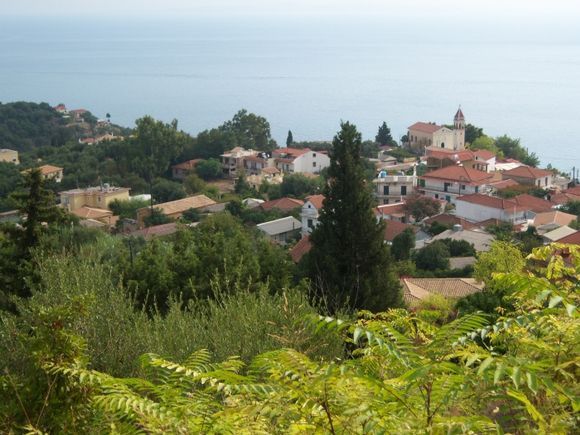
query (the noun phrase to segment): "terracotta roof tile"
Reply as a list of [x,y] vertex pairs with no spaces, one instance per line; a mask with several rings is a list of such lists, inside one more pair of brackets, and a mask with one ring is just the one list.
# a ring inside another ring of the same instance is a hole
[[512,176],[526,178],[535,179],[548,176],[553,175],[551,171],[531,167],[523,165],[513,169],[504,171],[502,175],[507,177]]
[[549,201],[527,194],[522,194],[512,198],[512,201],[516,202],[519,206],[526,209],[537,213],[542,212],[551,211],[553,204]]
[[290,251],[290,255],[294,263],[298,263],[306,253],[310,251],[312,247],[312,243],[311,243],[308,235],[305,235],[298,241]]
[[429,225],[435,222],[441,223],[441,224],[449,226],[457,225],[462,225],[463,228],[469,230],[478,226],[464,219],[454,215],[448,214],[441,214],[429,218],[424,221],[425,224]]
[[493,177],[493,175],[485,172],[461,166],[448,166],[428,173],[418,178],[427,180],[431,179],[446,180],[461,182],[468,184],[480,185],[490,181]]
[[319,195],[311,195],[306,197],[306,200],[312,203],[318,210],[322,209],[325,196],[321,194],[317,194]]
[[576,231],[576,232],[560,239],[556,241],[557,243],[574,244],[580,245],[580,231]]
[[394,238],[408,228],[414,229],[412,230],[416,232],[416,227],[408,224],[402,223],[398,221],[392,220],[386,220],[385,223],[386,224],[384,236],[384,240],[389,241],[393,241]]
[[51,165],[43,165],[37,168],[38,169],[41,171],[42,175],[49,175],[54,173],[57,172],[63,171],[63,168]]
[[418,122],[408,127],[408,130],[419,131],[425,133],[431,134],[437,131],[443,127],[436,124],[427,123],[423,122]]
[[547,212],[539,213],[534,217],[533,225],[537,227],[544,225],[552,224],[556,224],[561,226],[568,225],[577,219],[577,216],[559,211],[556,210]]
[[163,224],[149,227],[129,233],[133,236],[140,236],[148,240],[154,237],[159,237],[169,235],[175,233],[177,230],[177,223],[173,222],[171,223]]
[[[197,209],[216,204],[216,202],[204,195],[198,195],[194,196],[188,197],[182,199],[159,204],[154,205],[154,208],[157,208],[161,210],[163,214],[168,215],[172,215],[178,213],[182,213],[191,208]],[[144,207],[144,209],[148,209],[148,207]]]
[[483,290],[483,283],[478,283],[474,278],[402,278],[401,281],[403,288],[403,297],[406,303],[415,303],[436,294],[449,298],[461,298]]
[[301,207],[305,203],[301,200],[287,197],[285,197],[278,199],[264,202],[258,206],[264,210],[270,210],[275,208],[284,211],[290,211],[296,208]]
[[475,156],[483,160],[489,160],[495,157],[495,154],[492,152],[488,150],[480,149],[482,150],[477,150],[473,151],[474,156]]
[[525,209],[519,206],[515,201],[487,195],[477,193],[475,194],[465,195],[457,198],[456,201],[461,201],[484,206],[491,208],[502,210],[511,210],[524,211]]

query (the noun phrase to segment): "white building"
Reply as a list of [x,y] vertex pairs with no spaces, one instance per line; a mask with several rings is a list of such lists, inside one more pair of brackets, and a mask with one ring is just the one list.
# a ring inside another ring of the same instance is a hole
[[323,206],[323,202],[325,198],[324,195],[318,194],[320,195],[313,195],[306,197],[306,201],[302,207],[301,213],[302,229],[302,234],[305,235],[310,234],[314,228],[318,225],[319,221],[320,212]]
[[377,198],[379,204],[387,204],[401,202],[405,201],[408,195],[414,193],[417,183],[416,167],[415,166],[413,175],[388,175],[387,171],[384,170],[380,171],[377,178],[373,180],[375,197]]
[[258,224],[257,227],[260,231],[264,232],[267,237],[271,240],[283,245],[287,243],[299,235],[301,228],[301,222],[291,216]]
[[416,189],[425,195],[437,199],[443,199],[450,203],[455,204],[456,200],[459,196],[467,195],[477,193],[487,192],[489,183],[493,181],[494,175],[474,169],[461,166],[449,166],[430,172],[420,177],[420,184]]
[[494,219],[515,224],[526,222],[528,218],[526,208],[519,205],[515,201],[479,194],[473,194],[459,197],[455,201],[456,208],[455,215],[472,222],[482,222],[490,219]]
[[454,117],[454,128],[452,129],[433,123],[417,122],[408,128],[408,143],[411,148],[417,151],[422,151],[427,147],[433,147],[452,150],[463,150],[465,147],[465,118],[460,107]]
[[318,151],[314,151],[307,148],[302,149],[288,148],[280,148],[273,151],[273,156],[275,167],[285,173],[307,173],[318,174],[323,169],[330,166],[330,158],[324,153]]

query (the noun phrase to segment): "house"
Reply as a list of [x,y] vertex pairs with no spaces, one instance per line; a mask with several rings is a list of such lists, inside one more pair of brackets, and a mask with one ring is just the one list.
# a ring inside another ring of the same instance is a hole
[[272,154],[274,161],[274,166],[282,172],[285,173],[305,173],[318,174],[322,170],[330,166],[330,159],[327,154],[319,151],[313,151],[307,148],[302,149],[290,148],[277,148]]
[[[111,210],[94,207],[83,206],[72,211],[72,213],[81,219],[81,225],[83,225],[83,221],[96,221],[102,223],[104,227],[109,228],[113,228],[118,220],[118,216],[114,216]],[[90,222],[84,226],[95,227],[101,226],[94,222],[90,223]]]
[[553,186],[553,174],[551,171],[525,166],[520,166],[513,169],[502,171],[502,179],[512,179],[523,185],[528,185],[543,188],[548,188]]
[[539,213],[543,212],[552,211],[553,205],[550,201],[527,194],[521,194],[510,199],[517,204],[517,205],[525,209],[534,213]]
[[304,205],[304,201],[297,199],[286,197],[284,197],[279,199],[267,201],[260,204],[259,207],[264,211],[268,211],[273,209],[277,209],[281,211],[286,213],[301,207]]
[[188,160],[171,166],[172,174],[172,178],[180,180],[184,180],[189,173],[194,170],[196,165],[202,160],[200,159],[194,159]]
[[444,213],[427,218],[422,222],[427,226],[429,226],[436,222],[447,227],[451,228],[456,225],[460,225],[464,229],[468,230],[470,229],[477,228],[477,224],[468,221],[463,218],[451,214],[445,213]]
[[84,206],[106,209],[113,200],[129,200],[129,188],[121,187],[113,187],[106,183],[102,186],[68,190],[59,193],[61,205],[66,209],[71,212]]
[[292,248],[290,251],[290,255],[294,263],[299,263],[303,256],[311,250],[312,246],[309,235],[304,235]]
[[49,165],[43,165],[38,168],[41,173],[44,180],[52,180],[58,183],[62,182],[63,174],[63,168],[55,166]]
[[577,230],[573,229],[568,226],[564,225],[553,230],[547,232],[542,235],[542,238],[546,244],[556,242],[560,243],[560,240],[577,232]]
[[500,159],[496,160],[495,170],[501,172],[502,172],[514,169],[521,166],[525,166],[523,163],[517,160],[509,158],[505,158],[507,159]]
[[245,149],[241,147],[236,147],[220,156],[222,164],[222,168],[224,175],[234,178],[238,176],[239,172],[244,168],[244,158],[249,157],[257,156],[258,152],[251,149]]
[[393,239],[404,231],[409,228],[413,230],[413,232],[417,232],[417,227],[394,220],[389,221],[385,221],[384,239],[388,244],[392,243]]
[[488,185],[494,179],[494,175],[481,171],[461,166],[449,166],[428,173],[420,177],[420,183],[417,189],[425,195],[437,199],[443,199],[454,205],[457,197],[476,193],[481,193],[489,190]]
[[388,204],[384,205],[380,205],[375,208],[375,214],[377,221],[382,220],[395,220],[404,223],[408,222],[407,215],[405,211],[405,202],[400,202],[398,203]]
[[387,204],[401,202],[405,201],[406,197],[414,192],[417,185],[417,177],[415,167],[414,169],[413,175],[388,175],[386,170],[379,171],[378,177],[373,180],[374,191],[375,196],[380,204]]
[[520,184],[514,180],[510,179],[508,179],[504,180],[492,181],[489,185],[493,192],[496,192],[502,190],[511,188],[516,186],[520,186]]
[[[153,208],[160,210],[161,213],[170,218],[177,219],[181,217],[183,213],[190,209],[194,209],[199,210],[212,205],[216,205],[216,202],[204,195],[196,195],[169,202],[154,205]],[[151,207],[144,207],[137,210],[137,217],[138,225],[140,229],[144,228],[144,221],[151,213]]]
[[573,244],[580,245],[580,231],[577,231],[565,237],[556,240],[557,243]]
[[242,200],[242,205],[243,205],[250,209],[255,208],[259,206],[265,202],[264,200],[255,198],[246,198]]
[[0,149],[0,162],[5,162],[12,163],[16,165],[20,164],[19,160],[19,156],[18,151],[13,150],[9,149]]
[[575,186],[577,187],[572,187],[557,193],[552,193],[548,194],[548,199],[555,207],[561,205],[565,204],[571,201],[580,201],[580,186]]
[[319,194],[317,195],[313,195],[306,197],[306,200],[302,207],[301,215],[302,227],[302,234],[305,235],[311,233],[314,228],[318,225],[318,221],[320,213],[322,209],[324,200],[325,199],[324,195]]
[[496,219],[503,222],[522,223],[527,221],[526,208],[519,206],[516,201],[480,194],[473,194],[458,197],[455,202],[456,208],[455,213],[457,216],[473,222],[479,222],[491,219]]
[[61,103],[54,107],[53,108],[54,110],[60,114],[68,114],[68,111],[65,105]]
[[246,156],[241,159],[242,163],[242,167],[247,175],[260,175],[264,169],[270,166],[270,161],[269,156],[265,153],[256,153],[258,154]]
[[465,118],[460,107],[454,117],[454,129],[432,123],[418,122],[408,127],[408,146],[415,151],[422,152],[427,147],[433,146],[437,148],[453,150],[463,150],[465,147]]
[[478,283],[474,278],[413,278],[407,277],[401,279],[403,291],[403,299],[405,303],[412,307],[417,305],[422,301],[428,300],[432,296],[437,295],[452,299],[458,299],[483,291],[484,283]]
[[473,245],[476,252],[488,252],[494,239],[494,236],[481,229],[476,228],[470,230],[464,229],[459,225],[455,225],[453,229],[447,230],[435,236],[429,241],[426,244],[432,243],[434,241],[446,239],[459,240],[463,240]]
[[559,211],[555,210],[553,211],[540,213],[536,214],[533,220],[532,225],[537,228],[538,233],[542,234],[562,226],[570,225],[573,222],[577,220],[577,216]]
[[284,245],[299,235],[301,228],[301,222],[291,216],[286,217],[262,223],[257,225],[257,229],[265,233],[266,237],[275,242]]
[[88,110],[84,109],[76,109],[68,111],[71,116],[72,115],[75,122],[84,122],[84,117],[87,112],[88,114]]
[[250,175],[246,177],[246,181],[253,189],[259,190],[259,188],[263,183],[274,184],[282,184],[284,176],[277,168],[273,167],[266,167],[262,169],[260,174]]
[[474,151],[466,149],[462,150],[455,150],[433,147],[427,147],[425,151],[427,159],[427,166],[428,170],[434,170],[449,166],[458,165],[486,172],[495,172],[495,167],[496,157],[492,152],[485,150],[476,150]]
[[142,237],[146,240],[150,240],[156,237],[161,237],[170,235],[176,233],[178,229],[178,224],[175,222],[171,222],[169,223],[152,226],[134,231],[128,234],[131,236],[138,237]]

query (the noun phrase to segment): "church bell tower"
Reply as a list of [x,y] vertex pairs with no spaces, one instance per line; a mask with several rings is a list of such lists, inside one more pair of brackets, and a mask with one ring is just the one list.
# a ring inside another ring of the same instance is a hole
[[454,150],[461,150],[465,149],[465,118],[460,105],[454,117]]

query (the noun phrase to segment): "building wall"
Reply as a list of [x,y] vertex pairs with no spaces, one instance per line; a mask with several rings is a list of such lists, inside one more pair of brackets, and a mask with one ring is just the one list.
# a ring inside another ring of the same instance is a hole
[[409,130],[407,135],[408,137],[410,147],[415,150],[420,150],[426,147],[433,145],[433,134],[415,130]]
[[297,157],[294,161],[294,172],[311,173],[319,173],[323,169],[330,166],[330,158],[325,154],[315,151],[310,151]]
[[317,208],[309,201],[307,201],[302,208],[301,214],[302,230],[301,229],[302,235],[310,234],[315,227],[319,224],[319,212]]
[[20,163],[19,160],[19,155],[17,151],[8,149],[0,149],[0,161],[5,162],[13,163],[17,165]]
[[[412,176],[389,176],[381,178],[377,178],[373,181],[374,185],[374,192],[379,204],[389,204],[403,201],[414,192],[417,182],[416,177]],[[384,189],[388,187],[388,193]]]
[[60,196],[61,198],[61,203],[68,211],[72,211],[84,206],[107,209],[110,203],[115,200],[129,200],[129,191],[124,189],[123,190],[93,193],[94,192],[85,192],[73,193],[61,192]]
[[553,182],[553,176],[551,175],[534,179],[522,177],[507,174],[502,174],[503,179],[512,179],[520,184],[525,185],[532,185],[537,187],[544,188],[552,186]]
[[433,135],[433,146],[440,148],[452,150],[457,149],[454,142],[455,138],[454,131],[444,127],[437,131]]
[[498,209],[482,205],[460,200],[459,199],[456,203],[455,215],[470,221],[479,222],[489,219],[496,219],[507,222],[519,222],[525,220],[525,211],[514,211]]
[[480,193],[483,186],[474,186],[467,184],[460,183],[449,180],[448,183],[447,191],[445,191],[445,180],[424,180],[424,184],[417,189],[423,191],[426,196],[437,199],[444,199],[453,204],[456,203],[455,199],[459,196],[475,193]]

